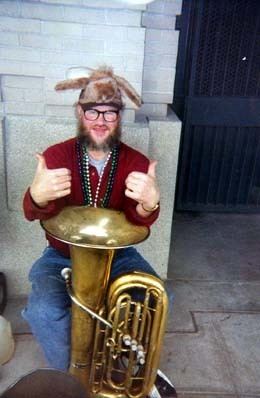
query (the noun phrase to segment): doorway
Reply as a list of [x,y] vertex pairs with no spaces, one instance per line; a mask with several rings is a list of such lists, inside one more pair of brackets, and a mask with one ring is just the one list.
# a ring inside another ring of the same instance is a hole
[[183,0],[182,14],[178,22],[180,36],[173,107],[183,123],[178,172],[175,210],[182,211],[260,212],[260,55],[259,51],[260,29],[260,4],[258,0]]

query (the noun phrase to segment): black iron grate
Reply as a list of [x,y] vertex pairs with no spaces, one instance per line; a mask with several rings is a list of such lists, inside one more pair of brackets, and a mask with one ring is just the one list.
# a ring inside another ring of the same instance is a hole
[[200,96],[239,96],[246,97],[251,96],[256,97],[260,95],[260,50],[260,4],[259,0],[217,0],[206,0],[203,4],[201,27],[198,50],[198,55],[196,69],[193,95]]
[[[260,163],[260,136],[257,128],[235,127],[192,126],[189,149],[187,156],[189,160],[186,165],[183,191],[181,201],[184,206],[190,205],[200,206],[198,205],[230,206],[228,207],[259,205],[260,199],[260,190],[255,188],[260,187],[260,170],[258,166]],[[196,146],[192,144],[196,142]]]

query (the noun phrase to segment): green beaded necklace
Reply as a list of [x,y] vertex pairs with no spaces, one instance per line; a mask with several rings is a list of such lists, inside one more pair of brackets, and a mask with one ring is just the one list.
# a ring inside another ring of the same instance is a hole
[[[77,143],[77,152],[79,167],[81,178],[82,187],[84,199],[84,205],[98,207],[98,201],[99,203],[99,207],[108,207],[113,187],[114,179],[118,164],[119,152],[119,145],[115,146],[110,152],[101,172],[99,182],[95,196],[94,201],[92,196],[91,185],[89,171],[89,158],[88,154],[87,147],[78,140]],[[111,157],[111,163],[106,190],[103,198],[98,199],[100,186],[104,171],[110,160]]]

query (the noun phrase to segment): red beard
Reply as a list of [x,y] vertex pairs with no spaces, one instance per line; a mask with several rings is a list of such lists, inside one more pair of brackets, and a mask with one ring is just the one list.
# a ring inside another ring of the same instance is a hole
[[88,149],[97,151],[101,150],[105,152],[109,151],[119,144],[121,136],[121,127],[120,123],[110,134],[102,144],[98,144],[93,140],[89,131],[84,125],[80,119],[78,122],[78,136],[81,140],[83,143],[87,145]]

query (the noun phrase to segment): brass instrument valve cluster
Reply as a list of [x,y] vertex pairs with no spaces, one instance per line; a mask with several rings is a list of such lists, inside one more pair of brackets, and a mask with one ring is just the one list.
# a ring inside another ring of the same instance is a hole
[[145,354],[143,345],[139,344],[138,343],[136,339],[132,339],[130,335],[124,335],[123,337],[123,341],[125,345],[125,346],[130,347],[133,352],[136,352],[137,357],[137,361],[140,365],[144,365],[145,363]]

